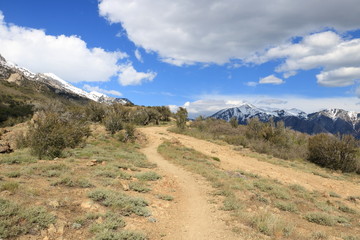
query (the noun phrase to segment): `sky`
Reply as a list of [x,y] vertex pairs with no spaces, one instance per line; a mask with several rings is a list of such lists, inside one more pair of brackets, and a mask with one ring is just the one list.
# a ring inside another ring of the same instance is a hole
[[357,0],[272,0],[196,0],[130,0],[0,0],[0,54],[8,60],[34,72],[53,73],[74,85],[87,91],[96,91],[115,97],[124,97],[139,105],[168,105],[174,110],[180,106],[187,108],[190,116],[209,115],[221,109],[238,106],[245,101],[261,107],[290,109],[297,108],[309,113],[328,108],[339,108],[360,112],[360,10]]

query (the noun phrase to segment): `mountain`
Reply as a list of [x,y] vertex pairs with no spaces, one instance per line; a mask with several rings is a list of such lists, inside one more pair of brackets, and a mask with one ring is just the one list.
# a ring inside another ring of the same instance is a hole
[[[39,84],[43,84],[42,88],[46,88],[51,91],[58,95],[65,97],[69,99],[78,100],[91,100],[102,103],[114,103],[129,104],[134,105],[131,101],[125,98],[118,98],[110,97],[104,94],[93,91],[94,92],[87,92],[70,84],[64,80],[52,73],[39,73],[35,74],[27,69],[20,67],[13,63],[7,62],[5,58],[0,55],[0,80],[4,80],[10,83],[14,83],[18,85],[32,85],[35,83]],[[32,80],[32,83],[28,82]]]
[[323,133],[321,132],[336,134],[338,133],[343,134],[350,134],[360,139],[360,113],[348,111],[340,109],[328,109],[309,114],[297,109],[283,110],[285,109],[260,108],[248,103],[244,103],[238,107],[230,108],[221,110],[209,117],[211,118],[222,119],[228,121],[235,116],[240,124],[245,124],[250,119],[257,118],[261,121],[266,122],[272,118],[275,122],[279,121],[283,121],[286,127],[289,127],[297,131],[312,134]]

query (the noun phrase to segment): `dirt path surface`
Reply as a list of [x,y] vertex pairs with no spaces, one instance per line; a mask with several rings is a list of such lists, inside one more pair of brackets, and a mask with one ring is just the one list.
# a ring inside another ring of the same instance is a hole
[[161,136],[153,132],[158,130],[149,128],[140,130],[147,134],[148,142],[148,146],[140,150],[147,156],[148,160],[157,164],[162,174],[168,178],[172,178],[176,182],[175,203],[164,212],[153,215],[157,220],[155,231],[165,233],[161,239],[182,240],[188,240],[192,239],[196,240],[229,239],[240,239],[225,225],[226,216],[224,212],[218,210],[218,206],[209,202],[210,198],[209,193],[213,190],[205,180],[200,176],[192,174],[175,165],[171,164],[160,155],[157,151],[158,146],[162,143]]
[[184,135],[168,132],[165,127],[151,127],[142,129],[142,130],[146,135],[158,141],[162,138],[167,139],[175,138],[186,146],[194,149],[207,155],[217,157],[221,159],[221,163],[220,167],[226,170],[238,170],[238,169],[274,179],[286,184],[299,184],[310,190],[316,190],[327,194],[331,191],[335,192],[343,197],[350,196],[360,196],[360,186],[350,182],[325,178],[298,170],[284,167],[265,162],[260,161],[254,158],[247,157],[236,151],[230,146],[224,146]]

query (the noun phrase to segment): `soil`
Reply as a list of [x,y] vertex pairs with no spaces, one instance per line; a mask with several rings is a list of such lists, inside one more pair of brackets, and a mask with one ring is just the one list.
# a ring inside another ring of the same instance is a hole
[[154,228],[150,230],[153,234],[149,233],[150,237],[156,232],[160,232],[165,233],[162,239],[170,239],[174,240],[187,239],[207,240],[216,239],[239,239],[226,224],[226,219],[229,217],[222,211],[218,210],[219,207],[215,203],[210,203],[212,197],[208,194],[213,190],[205,180],[201,177],[190,173],[164,159],[157,151],[157,147],[162,143],[161,136],[157,132],[159,128],[147,128],[141,130],[147,135],[148,141],[148,145],[144,148],[141,151],[147,156],[148,160],[157,164],[161,174],[173,179],[176,183],[174,186],[176,204],[172,204],[165,213],[153,212],[154,217],[157,219],[157,224],[153,226]]

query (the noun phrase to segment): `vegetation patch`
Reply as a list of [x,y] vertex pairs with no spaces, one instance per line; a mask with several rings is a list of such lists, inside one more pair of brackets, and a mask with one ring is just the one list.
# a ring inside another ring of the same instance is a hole
[[4,199],[0,199],[0,238],[13,238],[33,231],[37,232],[43,229],[48,227],[48,225],[55,222],[55,217],[47,212],[44,208],[40,207],[25,208],[19,205]]
[[153,172],[149,171],[151,172],[147,172],[136,174],[135,176],[136,178],[142,181],[154,181],[158,180],[162,178],[160,175],[155,172]]
[[114,208],[116,211],[120,211],[121,214],[127,216],[133,213],[139,216],[150,216],[150,212],[145,207],[149,205],[144,199],[140,198],[132,197],[120,192],[116,192],[109,190],[102,189],[98,189],[93,191],[88,194],[88,197],[95,201],[96,201],[105,206]]
[[134,191],[142,193],[145,193],[151,191],[151,190],[148,186],[148,185],[142,182],[135,181],[137,182],[130,182],[129,184],[129,188]]
[[158,194],[157,197],[158,198],[162,200],[169,201],[173,201],[174,197],[170,196],[172,195],[162,194]]
[[335,225],[337,221],[336,220],[333,216],[325,213],[319,212],[312,212],[305,215],[305,219],[310,222],[312,222],[321,225],[327,226],[331,226]]
[[55,186],[62,186],[71,187],[86,188],[90,188],[95,186],[86,179],[82,178],[78,179],[75,179],[68,177],[65,178],[63,178],[58,181],[55,182],[50,185]]

